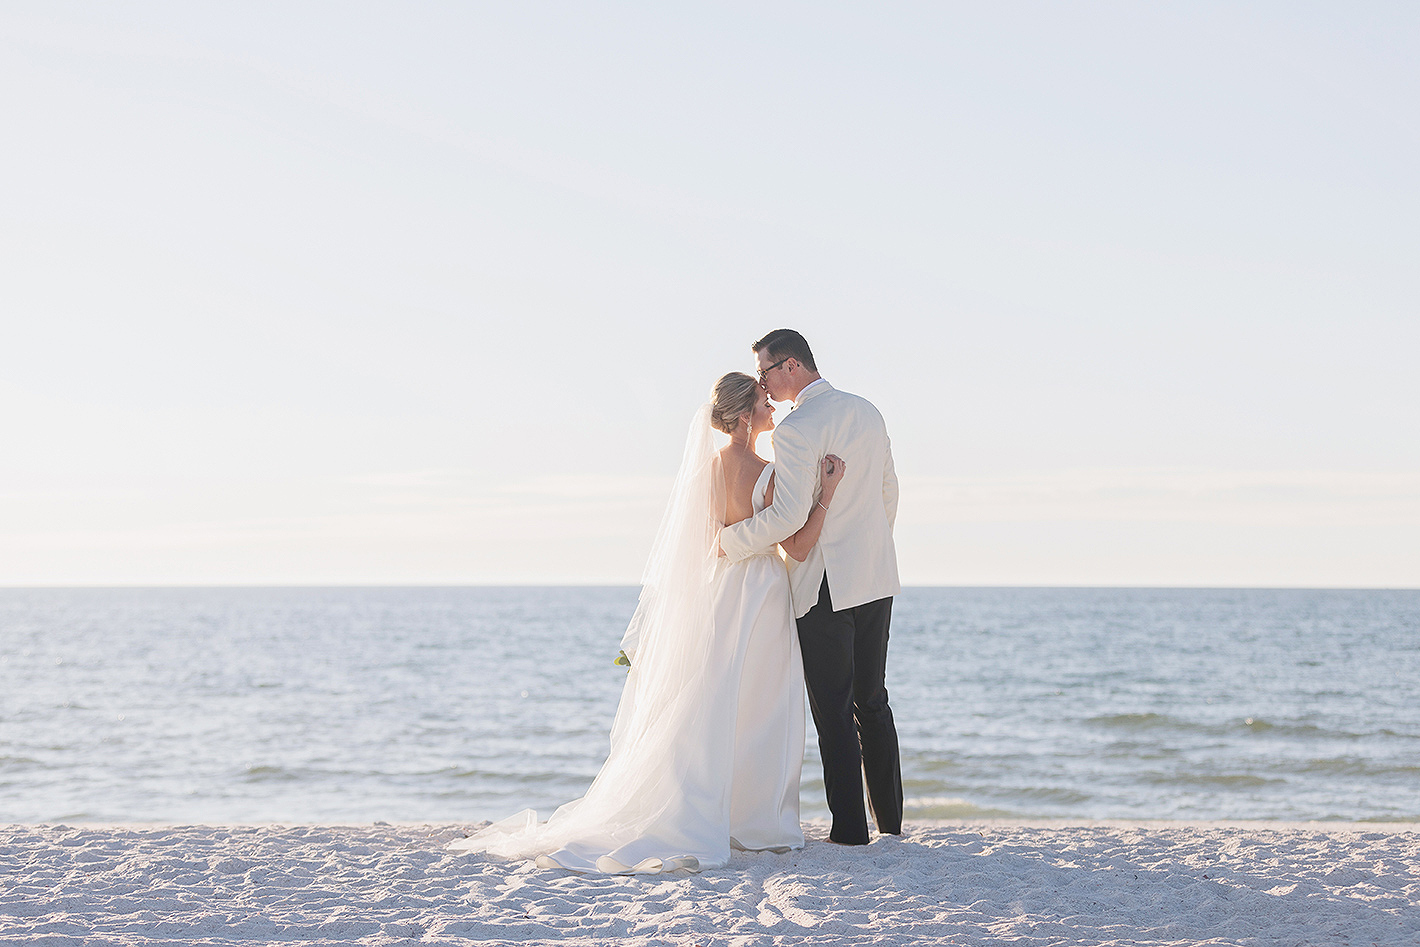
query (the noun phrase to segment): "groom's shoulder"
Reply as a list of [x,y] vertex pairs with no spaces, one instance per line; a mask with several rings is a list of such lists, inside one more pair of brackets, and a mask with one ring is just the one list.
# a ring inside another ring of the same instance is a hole
[[858,394],[838,389],[832,389],[836,394],[845,399],[848,399],[857,404],[866,405],[872,408],[872,403],[866,398]]
[[849,410],[871,415],[881,418],[881,414],[873,403],[861,395],[835,388],[825,394],[833,396],[830,400],[836,410]]
[[866,423],[876,426],[885,424],[881,414],[869,400],[859,395],[836,388],[828,387],[812,399],[790,412],[781,424],[796,426],[800,424],[813,424],[852,419],[851,423]]

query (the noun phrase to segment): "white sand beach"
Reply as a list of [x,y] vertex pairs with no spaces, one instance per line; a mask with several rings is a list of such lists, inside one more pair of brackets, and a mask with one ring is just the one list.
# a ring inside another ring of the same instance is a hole
[[851,849],[828,844],[823,823],[806,823],[807,848],[782,855],[737,853],[727,868],[698,874],[640,877],[580,876],[445,851],[445,844],[473,829],[474,825],[0,826],[0,941],[8,945],[493,944],[757,945],[761,944],[1280,945],[1315,944],[1420,945],[1420,823],[910,822],[906,835]]

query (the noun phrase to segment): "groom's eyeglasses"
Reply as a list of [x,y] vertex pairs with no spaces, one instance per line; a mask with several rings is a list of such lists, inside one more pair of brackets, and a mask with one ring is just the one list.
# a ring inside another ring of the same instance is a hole
[[768,373],[788,361],[793,356],[788,356],[763,369],[758,370],[758,380],[762,383],[764,382]]

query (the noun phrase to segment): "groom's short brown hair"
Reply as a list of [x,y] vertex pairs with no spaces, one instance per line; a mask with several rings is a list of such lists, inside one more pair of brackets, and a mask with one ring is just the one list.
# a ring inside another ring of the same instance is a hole
[[817,368],[810,348],[804,337],[797,331],[788,328],[772,330],[752,345],[752,351],[758,353],[765,349],[772,361],[792,357],[808,370],[816,372]]

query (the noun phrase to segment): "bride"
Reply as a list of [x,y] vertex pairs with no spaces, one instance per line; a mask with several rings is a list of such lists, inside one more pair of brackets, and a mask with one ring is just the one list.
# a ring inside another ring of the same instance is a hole
[[[611,752],[585,795],[558,808],[547,822],[538,824],[534,810],[526,810],[449,845],[456,850],[535,859],[539,866],[608,873],[649,873],[722,867],[729,861],[731,848],[783,851],[804,845],[799,818],[799,782],[805,734],[802,664],[784,563],[774,546],[733,564],[715,554],[720,527],[750,517],[773,502],[773,467],[753,451],[757,436],[773,428],[772,407],[753,377],[731,372],[715,383],[711,401],[696,412],[670,500],[644,574],[641,598],[621,645],[631,664],[611,733]],[[821,468],[822,497],[804,527],[781,546],[801,562],[815,543],[845,465],[831,454]],[[730,436],[730,444],[716,451],[712,427]]]

